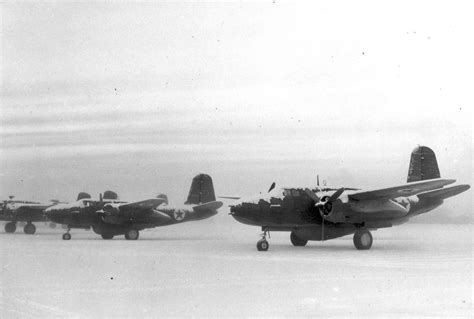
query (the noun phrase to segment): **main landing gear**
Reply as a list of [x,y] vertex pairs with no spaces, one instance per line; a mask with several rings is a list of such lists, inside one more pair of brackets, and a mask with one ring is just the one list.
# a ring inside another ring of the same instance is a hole
[[124,235],[127,240],[137,240],[139,237],[139,231],[135,229],[130,229],[126,231]]
[[14,222],[9,222],[5,224],[4,228],[6,233],[14,233],[16,230],[16,223]]
[[371,248],[373,242],[373,238],[369,230],[365,229],[359,229],[354,233],[353,240],[354,244],[357,249],[360,250],[367,250]]
[[36,230],[36,229],[35,225],[29,222],[30,223],[27,223],[24,227],[24,233],[27,234],[34,234]]
[[269,244],[266,239],[267,232],[269,235],[269,233],[266,228],[263,228],[262,239],[257,242],[257,247],[258,251],[267,251],[269,247]]
[[71,236],[70,232],[70,228],[68,226],[67,231],[67,232],[63,234],[62,239],[65,240],[70,240],[72,236]]
[[108,240],[113,239],[114,235],[105,233],[106,234],[101,234],[101,236],[104,240]]
[[296,235],[294,231],[292,231],[290,235],[290,239],[293,246],[305,246],[307,244],[308,240],[302,239]]

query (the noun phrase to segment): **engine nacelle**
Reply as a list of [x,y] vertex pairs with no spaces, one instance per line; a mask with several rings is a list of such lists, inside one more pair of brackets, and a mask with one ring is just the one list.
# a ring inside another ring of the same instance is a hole
[[115,224],[119,224],[123,222],[123,217],[119,214],[120,210],[119,208],[119,204],[110,203],[106,203],[108,204],[105,204],[101,211],[97,212],[102,214],[102,220],[107,223]]
[[103,209],[102,209],[105,215],[110,215],[117,214],[119,211],[119,204],[109,203],[108,203],[103,206]]

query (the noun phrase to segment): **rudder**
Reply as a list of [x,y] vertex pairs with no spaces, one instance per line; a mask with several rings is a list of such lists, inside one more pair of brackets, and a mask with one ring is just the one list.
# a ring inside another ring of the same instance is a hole
[[200,204],[210,202],[216,200],[213,185],[212,179],[209,175],[205,174],[199,174],[193,178],[193,179],[187,200],[184,204]]
[[411,156],[410,164],[408,173],[407,182],[412,182],[431,179],[440,178],[440,173],[437,162],[435,153],[429,147],[423,146],[419,146],[412,151]]

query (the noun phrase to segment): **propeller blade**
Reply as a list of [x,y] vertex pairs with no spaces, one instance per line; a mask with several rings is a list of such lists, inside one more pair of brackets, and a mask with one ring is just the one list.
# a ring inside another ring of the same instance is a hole
[[315,193],[310,190],[310,189],[307,188],[304,190],[307,195],[316,203],[318,203],[320,200]]
[[276,184],[277,183],[273,182],[270,187],[268,191],[269,192],[275,188]]
[[345,190],[345,188],[343,187],[341,188],[340,188],[332,195],[331,196],[328,200],[328,202],[332,202],[336,200]]
[[324,241],[324,229],[325,219],[324,214],[321,214],[322,220],[322,233],[321,231],[322,235],[322,241]]

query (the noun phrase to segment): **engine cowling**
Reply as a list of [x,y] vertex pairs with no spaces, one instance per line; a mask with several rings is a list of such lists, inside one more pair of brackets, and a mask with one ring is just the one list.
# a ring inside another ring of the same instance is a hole
[[333,208],[333,204],[332,203],[329,199],[330,199],[329,196],[325,196],[321,198],[320,202],[316,204],[316,206],[319,210],[322,216],[323,215],[325,216],[323,217],[329,216],[331,213]]
[[97,213],[101,214],[102,220],[107,223],[117,224],[121,223],[123,218],[121,217],[119,213],[120,213],[119,204],[109,203],[108,203],[103,206],[102,210],[98,211]]

